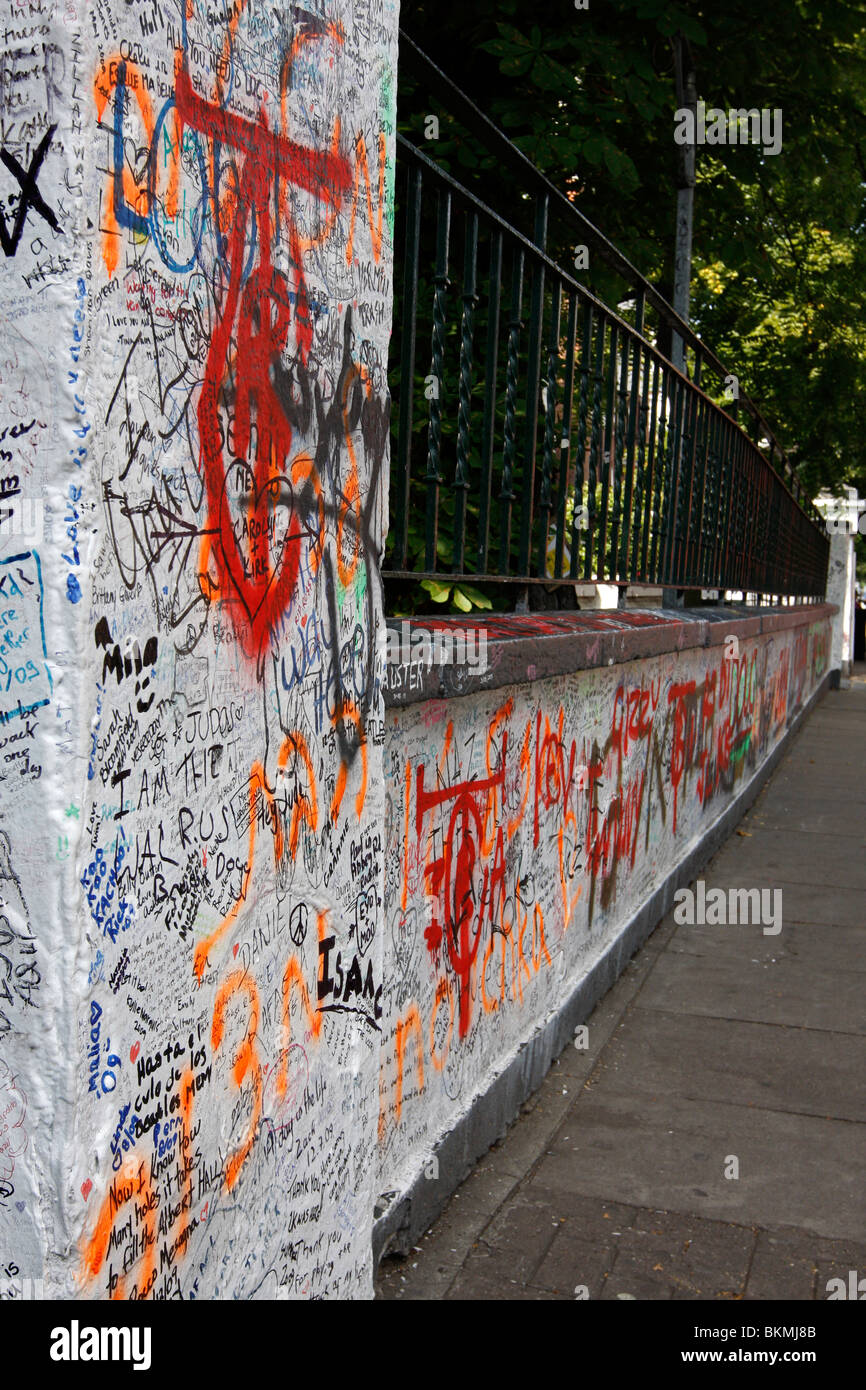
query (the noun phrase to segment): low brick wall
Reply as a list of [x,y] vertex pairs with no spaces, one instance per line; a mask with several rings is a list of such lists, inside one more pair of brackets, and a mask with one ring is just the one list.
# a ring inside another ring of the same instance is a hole
[[[378,1206],[373,1249],[407,1251],[480,1156],[504,1131],[553,1061],[672,903],[675,889],[691,880],[752,803],[795,726],[827,686],[833,606],[795,608],[541,614],[486,622],[487,670],[479,672],[470,662],[428,667],[417,624],[391,627],[408,660],[389,663],[386,697],[385,955],[380,1086]],[[430,629],[466,629],[455,622],[430,624]]]

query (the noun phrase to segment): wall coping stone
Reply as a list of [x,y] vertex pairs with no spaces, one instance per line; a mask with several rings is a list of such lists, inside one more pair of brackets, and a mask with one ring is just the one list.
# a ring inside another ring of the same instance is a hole
[[757,609],[740,605],[686,609],[626,609],[496,615],[428,616],[387,619],[387,628],[400,634],[404,622],[410,638],[415,632],[487,631],[487,671],[477,673],[469,663],[388,668],[391,677],[384,693],[386,708],[397,708],[434,699],[445,699],[476,694],[510,685],[530,683],[583,670],[614,665],[688,649],[722,646],[730,635],[742,640],[803,626],[834,615],[838,610],[834,604],[824,603]]

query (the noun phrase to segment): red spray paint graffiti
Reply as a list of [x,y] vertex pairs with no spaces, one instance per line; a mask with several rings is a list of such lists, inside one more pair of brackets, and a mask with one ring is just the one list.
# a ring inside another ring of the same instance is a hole
[[[246,153],[230,246],[229,281],[219,321],[210,342],[198,412],[202,458],[208,498],[208,528],[220,541],[211,551],[217,566],[217,590],[230,609],[239,634],[248,635],[251,654],[260,660],[273,623],[286,609],[297,584],[303,541],[319,539],[297,512],[288,465],[293,430],[271,383],[271,369],[285,351],[293,323],[300,362],[306,362],[312,339],[312,324],[302,266],[302,251],[294,221],[287,219],[293,283],[272,264],[272,196],[281,184],[291,184],[338,208],[352,184],[351,166],[341,155],[305,148],[269,130],[264,112],[258,126],[197,95],[185,69],[179,68],[176,81],[177,118],[210,139]],[[226,467],[220,415],[221,397],[234,385],[233,461]],[[257,262],[244,282],[249,240],[254,234],[258,248]],[[236,332],[236,353],[232,361],[232,336]],[[254,448],[254,467],[246,461]]]

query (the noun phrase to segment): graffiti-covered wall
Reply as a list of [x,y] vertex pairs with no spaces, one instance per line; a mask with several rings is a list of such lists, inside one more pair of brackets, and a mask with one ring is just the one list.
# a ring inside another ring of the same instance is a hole
[[[469,677],[477,693],[449,699],[429,699],[388,711],[386,761],[385,993],[379,1129],[381,1191],[394,1199],[420,1177],[439,1178],[436,1150],[539,1029],[556,1015],[641,907],[690,854],[765,762],[827,675],[831,624],[826,608],[816,621],[771,619],[776,631],[694,647],[691,633],[706,625],[677,622],[664,654],[621,662],[601,651],[605,619],[596,620],[589,668],[546,680],[533,680],[545,642],[570,640],[554,625],[534,646],[514,685]],[[651,642],[653,615],[624,615],[641,622]],[[411,671],[393,689],[412,689]],[[752,618],[738,630],[760,630],[761,622]]]
[[391,311],[397,0],[305,0],[301,5],[187,0],[4,0],[0,70],[0,1280],[13,1268],[56,1297],[343,1297],[369,1294],[383,982],[383,711],[375,660],[381,608],[378,562],[387,525],[387,354]]

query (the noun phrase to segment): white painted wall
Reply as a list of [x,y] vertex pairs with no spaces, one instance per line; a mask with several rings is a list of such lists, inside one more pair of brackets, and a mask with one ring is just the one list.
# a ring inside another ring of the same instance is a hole
[[[231,7],[111,0],[3,0],[0,322],[0,489],[10,514],[0,537],[0,1265],[44,1281],[48,1296],[344,1297],[370,1294],[382,958],[382,704],[374,659],[381,607],[377,562],[387,525],[387,347],[390,334],[397,0],[310,0],[307,8],[245,1]],[[27,207],[10,196],[31,172]]]
[[[386,750],[385,1014],[380,1113],[380,1192],[403,1194],[421,1174],[436,1177],[434,1149],[538,1029],[554,1016],[640,907],[704,836],[773,750],[827,671],[831,620],[823,619],[727,646],[689,650],[445,701],[431,701],[389,711]],[[771,880],[741,886],[771,888]]]

